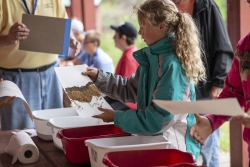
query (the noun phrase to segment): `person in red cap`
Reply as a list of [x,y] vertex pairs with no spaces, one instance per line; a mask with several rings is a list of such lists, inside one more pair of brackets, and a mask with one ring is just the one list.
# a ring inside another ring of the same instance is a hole
[[[115,30],[115,34],[113,38],[115,43],[115,46],[123,52],[123,53],[120,59],[116,68],[115,74],[117,75],[121,75],[123,78],[128,77],[128,78],[132,75],[136,73],[136,69],[138,68],[138,63],[134,58],[132,54],[134,51],[138,50],[135,46],[135,40],[138,34],[136,29],[134,25],[128,22],[126,22],[117,26],[111,25],[110,28],[114,30]],[[126,103],[126,105],[130,108],[136,109],[137,108],[136,104],[132,103]]]

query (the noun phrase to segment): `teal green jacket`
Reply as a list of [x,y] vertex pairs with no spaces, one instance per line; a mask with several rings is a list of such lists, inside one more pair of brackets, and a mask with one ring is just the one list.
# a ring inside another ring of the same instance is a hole
[[[139,65],[135,75],[129,78],[122,78],[121,76],[102,72],[104,71],[99,71],[97,80],[95,83],[99,90],[109,96],[115,99],[119,99],[125,102],[132,102],[137,103],[137,110],[117,111],[114,112],[114,124],[127,132],[134,133],[140,133],[150,135],[154,135],[161,131],[161,129],[165,126],[175,117],[170,113],[154,104],[152,100],[155,99],[164,100],[183,101],[195,100],[195,91],[193,83],[188,81],[184,69],[177,56],[175,50],[174,41],[175,39],[173,34],[152,45],[153,46],[146,47],[133,53],[134,57],[137,61]],[[199,153],[199,144],[195,140],[190,137],[189,132],[191,127],[196,121],[193,114],[186,114],[178,119],[176,126],[185,131],[180,130],[182,137],[185,138],[183,141],[186,147],[186,150],[193,153],[198,159]],[[170,142],[171,138],[169,138]]]

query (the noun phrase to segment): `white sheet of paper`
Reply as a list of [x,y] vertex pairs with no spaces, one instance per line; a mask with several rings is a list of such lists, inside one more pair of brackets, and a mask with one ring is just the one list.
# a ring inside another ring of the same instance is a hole
[[[86,71],[87,65],[78,65],[76,66],[56,67],[55,66],[55,71],[64,90],[69,87],[74,87],[74,86],[78,87],[85,86],[87,83],[92,82],[90,78],[81,74],[84,71]],[[76,110],[80,117],[87,117],[103,113],[98,109],[98,107],[109,108],[107,109],[112,109],[110,105],[105,101],[103,97],[98,98],[98,97],[93,96],[92,99],[90,103],[85,102],[81,102],[74,100],[71,99],[72,103],[73,101],[73,106]]]
[[5,80],[1,82],[0,83],[0,97],[7,96],[14,96],[18,97],[22,99],[24,103],[24,105],[31,119],[33,120],[33,118],[31,110],[27,102],[18,86],[14,83],[10,81],[6,80]]
[[209,100],[189,101],[177,101],[157,100],[153,100],[154,103],[160,107],[164,109],[173,114],[182,114],[191,113],[210,114],[219,115],[232,116],[243,115],[243,111],[240,106],[236,98],[227,98],[225,99]]

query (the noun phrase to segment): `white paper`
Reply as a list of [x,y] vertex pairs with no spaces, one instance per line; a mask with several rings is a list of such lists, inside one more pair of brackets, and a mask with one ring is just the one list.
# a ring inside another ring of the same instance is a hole
[[[64,90],[67,88],[78,87],[84,86],[88,84],[86,83],[92,82],[90,78],[81,74],[84,71],[86,71],[87,65],[79,65],[77,66],[55,67],[55,71],[60,82]],[[83,117],[83,118],[103,113],[96,107],[101,107],[105,108],[112,109],[110,105],[106,102],[102,96],[98,97],[96,96],[92,96],[92,98],[91,102],[82,102],[75,100],[72,99],[68,96],[73,104],[73,106],[76,110],[79,115],[79,116]]]
[[14,83],[10,81],[6,80],[5,80],[1,82],[0,83],[0,97],[7,96],[13,96],[18,97],[22,99],[24,103],[24,105],[31,119],[33,120],[33,118],[32,113],[28,104],[21,91],[18,86]]
[[18,159],[21,163],[26,164],[33,163],[37,161],[39,157],[39,151],[37,147],[31,138],[27,133],[20,131],[22,132],[18,132],[11,137],[10,141],[7,146],[5,150],[8,153],[13,156],[12,164],[14,164],[17,160]]
[[191,113],[210,114],[219,115],[232,116],[243,115],[243,111],[240,106],[236,98],[228,98],[224,99],[208,100],[188,101],[177,101],[157,100],[153,100],[154,103],[165,110],[173,114],[182,114]]

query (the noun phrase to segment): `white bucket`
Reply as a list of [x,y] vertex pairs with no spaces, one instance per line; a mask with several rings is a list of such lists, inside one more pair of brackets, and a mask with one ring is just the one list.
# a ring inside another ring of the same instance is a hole
[[58,131],[62,129],[68,129],[82,127],[93,126],[100,125],[113,124],[111,123],[106,123],[99,119],[91,117],[82,118],[79,116],[70,116],[72,117],[68,117],[54,118],[50,119],[47,124],[51,129],[53,141],[56,147],[57,147],[62,150],[63,150],[61,139],[57,138],[56,136]]
[[169,147],[170,143],[165,137],[161,136],[130,136],[126,137],[107,138],[97,139],[86,140],[85,143],[88,148],[89,155],[92,167],[106,167],[102,162],[104,155],[108,152],[122,151],[135,150],[140,150],[161,149],[165,149]]
[[52,139],[52,135],[51,130],[47,125],[48,120],[51,118],[61,117],[76,116],[78,115],[75,109],[73,108],[60,108],[56,109],[52,109],[42,110],[33,111],[32,113],[36,129],[38,136],[39,137],[44,140],[49,141],[53,140]]

